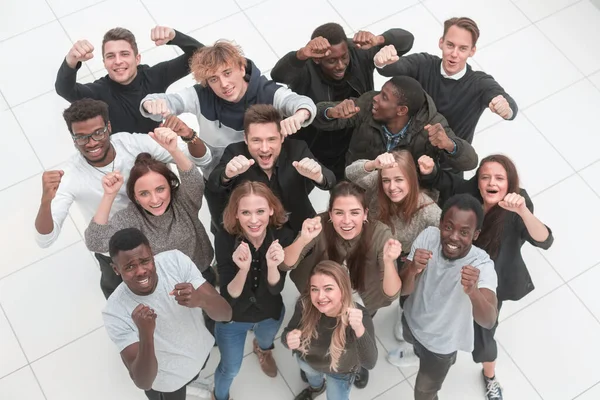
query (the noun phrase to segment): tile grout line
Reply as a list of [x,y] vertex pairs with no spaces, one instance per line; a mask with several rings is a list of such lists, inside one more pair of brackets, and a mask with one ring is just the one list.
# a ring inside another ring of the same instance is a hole
[[572,399],[575,400],[576,400],[580,398],[580,397],[594,388],[598,386],[599,388],[600,386],[600,381],[599,381],[583,391],[574,398]]
[[[276,64],[278,60],[279,62],[280,57],[279,55],[272,46],[262,33],[258,28],[254,22],[242,8],[237,1],[238,0],[234,0],[234,2],[239,9],[240,9],[242,14],[250,24],[253,28],[259,35],[263,41],[267,44],[268,47],[275,56],[276,60],[277,58]],[[267,72],[272,70],[273,66],[267,71],[261,72],[261,74],[267,73]],[[253,6],[257,6],[260,4],[265,3],[263,2],[256,4]]]
[[57,352],[62,349],[63,349],[72,344],[90,335],[103,328],[104,328],[104,324],[103,324],[98,327],[94,328],[82,335],[68,342],[41,356],[30,362],[29,364],[31,367],[31,364],[35,363]]
[[503,349],[507,356],[513,363],[517,369],[523,377],[529,384],[534,391],[538,394],[539,398],[543,400],[544,399],[537,389],[529,379],[522,369],[519,366],[513,358],[508,351],[502,344],[499,340],[496,340],[498,345]]
[[333,10],[339,17],[352,31],[352,32],[356,32],[355,28],[346,20],[343,16],[335,7],[331,2],[330,0],[325,0],[325,1]]

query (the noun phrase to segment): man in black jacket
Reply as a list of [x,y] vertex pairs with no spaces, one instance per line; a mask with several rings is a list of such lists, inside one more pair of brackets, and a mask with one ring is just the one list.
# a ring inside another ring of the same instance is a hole
[[285,141],[280,129],[281,115],[272,105],[260,104],[251,106],[246,112],[244,118],[244,142],[233,143],[227,146],[217,166],[210,175],[206,189],[221,198],[217,215],[221,216],[231,192],[237,185],[246,180],[264,182],[281,201],[286,211],[290,213],[288,225],[296,233],[300,231],[304,220],[316,215],[308,196],[315,186],[323,190],[330,190],[336,183],[334,174],[315,160],[305,142],[291,140]]
[[55,84],[56,92],[67,101],[72,102],[85,98],[90,98],[103,101],[109,105],[110,119],[113,132],[126,132],[147,133],[159,126],[159,122],[153,121],[143,117],[139,111],[139,103],[148,94],[166,91],[169,86],[189,73],[189,60],[195,51],[204,45],[193,38],[168,27],[158,26],[151,30],[151,38],[157,46],[165,44],[175,45],[181,48],[184,54],[171,60],[159,63],[151,67],[140,63],[141,59],[134,34],[125,28],[115,28],[108,31],[104,36],[102,44],[102,59],[108,75],[91,83],[85,84],[77,84],[77,72],[84,62],[94,57],[92,44],[86,40],[77,41],[66,56],[58,72]]
[[[412,47],[414,38],[412,34],[402,29],[391,29],[378,36],[366,31],[358,31],[352,40],[348,39],[342,27],[335,23],[327,23],[315,29],[308,44],[297,51],[291,51],[280,60],[271,71],[271,76],[275,81],[287,84],[294,92],[310,97],[315,103],[323,101],[339,101],[350,98],[354,98],[374,89],[373,75],[374,67],[373,57],[384,45],[393,45],[399,55],[406,54]],[[338,181],[344,177],[344,157],[350,141],[352,130],[345,129],[335,132],[323,132],[312,126],[307,126],[292,138],[305,140],[319,161],[334,172]]]

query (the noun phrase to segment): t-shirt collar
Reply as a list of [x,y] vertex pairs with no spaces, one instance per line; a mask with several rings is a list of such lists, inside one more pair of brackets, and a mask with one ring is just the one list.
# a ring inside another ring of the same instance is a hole
[[442,76],[443,77],[449,79],[458,80],[460,79],[466,74],[467,70],[467,64],[465,64],[465,66],[462,70],[455,74],[450,76],[447,74],[443,67],[443,60],[440,64],[440,72]]

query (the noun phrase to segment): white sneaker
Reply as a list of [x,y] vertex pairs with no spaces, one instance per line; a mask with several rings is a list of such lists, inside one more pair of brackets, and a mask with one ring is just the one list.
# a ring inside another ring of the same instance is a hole
[[402,308],[398,306],[398,313],[396,323],[394,329],[394,335],[397,340],[401,342],[404,342],[403,334],[402,319],[403,312]]
[[186,392],[186,399],[195,399],[210,400],[212,395],[213,386],[213,382],[212,378],[213,377],[209,378],[200,377],[195,380],[191,382],[187,385]]
[[403,368],[415,366],[419,366],[419,359],[415,354],[412,345],[406,343],[399,347],[389,352],[387,356],[387,359],[389,363],[397,367]]

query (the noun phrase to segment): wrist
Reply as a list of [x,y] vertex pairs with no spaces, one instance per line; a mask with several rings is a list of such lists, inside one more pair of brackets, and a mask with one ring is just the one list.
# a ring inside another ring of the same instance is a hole
[[43,196],[42,197],[41,202],[41,206],[44,207],[50,207],[52,200],[52,198],[47,198]]
[[324,176],[322,173],[315,179],[314,180],[317,184],[322,185],[324,182]]
[[114,200],[116,197],[118,193],[118,191],[114,193],[104,193],[103,197],[108,200]]
[[444,148],[445,151],[451,154],[454,154],[456,151],[456,144],[453,140],[448,138],[448,140]]
[[355,335],[357,338],[361,338],[364,334],[365,333],[365,329],[364,326],[357,327],[359,328],[354,329],[355,333]]
[[309,58],[304,54],[303,49],[305,48],[300,48],[296,53],[296,57],[297,59],[303,61],[305,61]]
[[309,110],[303,108],[303,109],[298,110],[295,114],[299,117],[302,118],[302,123],[310,118],[310,114]]
[[363,167],[366,172],[372,172],[376,169],[375,165],[375,161],[371,160],[370,161],[366,161],[364,164],[364,167]]
[[71,58],[68,56],[64,58],[67,64],[71,69],[75,69],[77,67],[78,61],[75,59]]
[[378,46],[385,44],[385,37],[383,35],[379,35],[377,36],[376,37],[376,42]]

